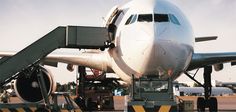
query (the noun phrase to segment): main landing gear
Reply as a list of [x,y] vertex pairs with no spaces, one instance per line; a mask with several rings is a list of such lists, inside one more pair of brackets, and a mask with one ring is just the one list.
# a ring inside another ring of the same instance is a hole
[[197,83],[204,88],[204,97],[198,97],[197,102],[197,108],[198,112],[204,112],[205,110],[205,108],[209,108],[209,111],[212,112],[217,112],[218,108],[218,105],[216,97],[211,97],[212,89],[211,80],[212,66],[206,66],[205,68],[204,66],[204,71],[203,76],[204,80],[204,84],[202,84],[199,82],[194,78],[195,76],[196,75],[192,76],[189,73],[185,72],[186,75]]

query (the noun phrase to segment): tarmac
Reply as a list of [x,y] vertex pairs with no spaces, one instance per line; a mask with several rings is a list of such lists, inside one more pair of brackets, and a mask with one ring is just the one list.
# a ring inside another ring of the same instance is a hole
[[[223,112],[224,111],[229,111],[236,112],[236,95],[231,95],[233,96],[218,96],[216,97],[218,102],[218,110]],[[195,111],[197,107],[196,103],[197,105],[197,98],[199,97],[195,96],[181,96],[180,98],[184,100],[190,100],[194,101],[194,109]]]
[[[236,112],[236,95],[231,95],[233,96],[218,96],[216,97],[218,101],[218,110],[221,112]],[[123,99],[126,99],[122,96],[115,96],[114,99],[115,106],[115,110],[124,110],[125,104],[125,100]],[[185,101],[189,100],[194,101],[194,109],[196,112],[197,106],[197,100],[198,96],[180,96],[182,97],[178,97],[184,100]]]
[[[225,112],[223,111],[230,112],[236,112],[236,95],[231,95],[233,96],[218,96],[216,97],[218,101],[218,108],[220,112]],[[123,111],[125,107],[125,97],[123,96],[114,96],[114,107],[116,111]],[[187,100],[189,100],[194,101],[194,110],[196,110],[197,105],[196,107],[197,96],[180,96],[182,97],[178,97],[186,101]],[[15,97],[11,97],[9,103],[22,103],[22,102],[19,98]]]

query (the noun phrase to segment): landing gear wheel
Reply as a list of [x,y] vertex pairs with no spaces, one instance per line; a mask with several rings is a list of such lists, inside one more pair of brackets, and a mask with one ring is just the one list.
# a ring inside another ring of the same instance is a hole
[[210,112],[217,112],[218,108],[218,107],[217,103],[218,105],[216,97],[211,97],[209,100],[209,108]]
[[204,112],[205,110],[205,108],[209,108],[209,111],[212,112],[217,112],[218,108],[218,103],[216,98],[215,97],[211,97],[212,90],[211,77],[212,70],[212,66],[205,66],[204,68],[203,79],[204,77],[204,82],[203,84],[198,81],[194,78],[195,76],[196,75],[192,76],[187,73],[186,71],[185,74],[200,85],[204,88],[204,99],[203,97],[199,97],[197,100],[197,111],[200,112]]
[[204,112],[205,110],[205,99],[202,97],[198,97],[197,102],[197,111],[200,112]]

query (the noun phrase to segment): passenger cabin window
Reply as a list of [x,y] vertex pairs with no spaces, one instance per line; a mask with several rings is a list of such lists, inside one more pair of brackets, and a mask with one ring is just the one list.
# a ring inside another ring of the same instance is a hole
[[167,14],[154,14],[154,21],[157,22],[169,22],[169,18]]
[[140,14],[138,17],[138,21],[141,22],[152,22],[153,20],[152,14]]

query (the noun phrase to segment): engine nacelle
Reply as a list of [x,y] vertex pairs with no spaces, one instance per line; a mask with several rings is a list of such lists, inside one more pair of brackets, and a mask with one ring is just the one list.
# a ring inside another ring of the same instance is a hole
[[[38,70],[34,70],[31,75],[24,72],[20,73],[14,84],[14,87],[16,94],[22,101],[27,102],[39,102],[43,100],[43,98],[41,93],[40,84],[39,86],[37,75],[38,77]],[[45,68],[41,67],[38,68],[41,69],[43,76],[43,78],[45,82],[46,88],[48,95],[49,95],[56,90],[56,83],[53,78],[52,74]]]

